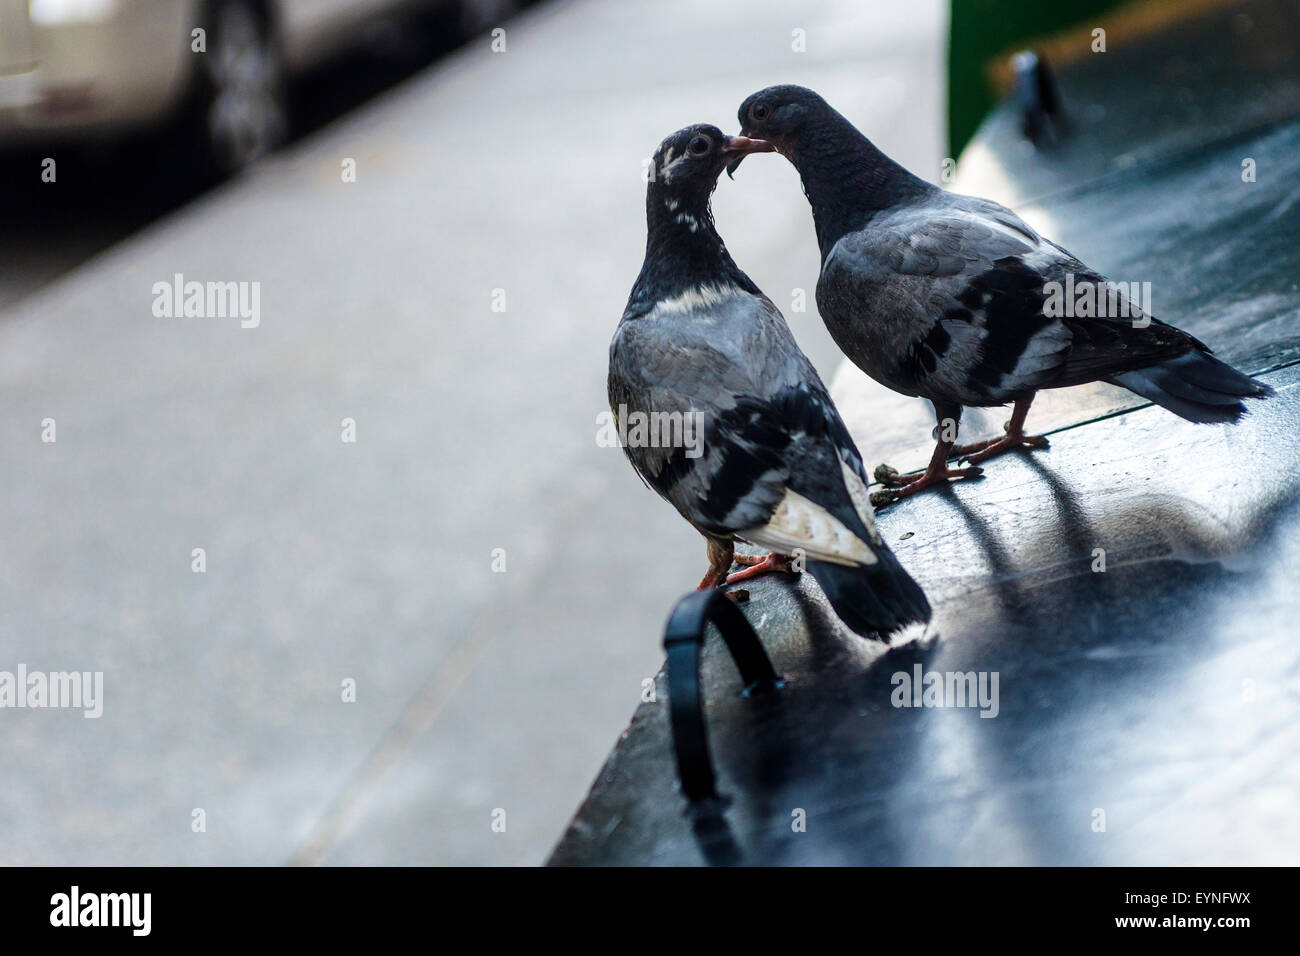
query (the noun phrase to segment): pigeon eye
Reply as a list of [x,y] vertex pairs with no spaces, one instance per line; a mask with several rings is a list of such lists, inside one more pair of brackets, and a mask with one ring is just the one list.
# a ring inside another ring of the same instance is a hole
[[770,111],[768,106],[763,103],[757,103],[752,106],[750,110],[750,115],[753,120],[760,121],[766,119]]
[[710,140],[706,137],[701,135],[696,137],[691,140],[688,146],[689,151],[694,155],[701,156],[707,153],[711,146]]

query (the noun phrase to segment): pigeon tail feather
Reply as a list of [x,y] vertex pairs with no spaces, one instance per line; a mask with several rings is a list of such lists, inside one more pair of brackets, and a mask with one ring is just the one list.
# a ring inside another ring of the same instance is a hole
[[885,636],[913,623],[927,622],[931,615],[931,608],[921,588],[901,566],[889,551],[882,549],[879,562],[871,565],[852,566],[815,561],[808,561],[808,570],[817,581],[835,613],[848,628],[865,637]]
[[1241,400],[1248,397],[1262,398],[1273,394],[1273,390],[1267,385],[1241,373],[1204,351],[1196,350],[1178,357],[1141,369],[1113,376],[1111,382],[1126,388],[1183,418],[1194,423],[1229,423],[1238,421],[1246,409]]

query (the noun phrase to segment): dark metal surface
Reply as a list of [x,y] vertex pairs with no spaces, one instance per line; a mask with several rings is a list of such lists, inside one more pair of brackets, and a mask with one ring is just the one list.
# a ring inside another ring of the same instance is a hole
[[[985,480],[907,502],[881,514],[882,531],[937,606],[931,641],[884,651],[834,625],[809,582],[752,581],[746,614],[759,629],[787,686],[768,700],[740,697],[736,672],[723,653],[706,654],[704,686],[720,786],[734,801],[725,816],[741,860],[768,863],[1248,864],[1294,862],[1300,852],[1300,460],[1300,368],[1268,375],[1279,395],[1237,428],[1190,425],[1152,407],[1059,433],[1048,453],[1002,460]],[[663,684],[658,703],[643,704],[554,856],[552,863],[696,863],[705,860],[676,793]],[[978,709],[895,708],[893,674],[924,671],[997,673],[997,717],[982,718]],[[1097,548],[1105,551],[1106,571],[1092,572]],[[806,832],[791,829],[803,810]]]
[[1050,64],[1064,109],[1076,136],[1048,155],[1019,161],[1034,148],[1019,142],[1020,112],[999,109],[982,125],[977,140],[962,154],[963,177],[987,160],[997,166],[1014,165],[1016,176],[1002,183],[996,199],[1012,206],[1132,171],[1137,167],[1246,139],[1300,113],[1300,60],[1295,49],[1300,22],[1300,0],[1251,0],[1208,11],[1201,16],[1142,33],[1111,30],[1105,52],[1093,52],[1091,31],[1080,29]]
[[[1232,364],[1257,370],[1300,359],[1300,287],[1294,266],[1300,241],[1300,72],[1300,0],[1257,0],[1212,11],[1203,17],[1128,42],[1113,38],[1105,54],[1085,52],[1068,64],[1053,67],[1071,134],[1053,149],[1036,149],[1022,137],[1023,111],[1003,107],[990,118],[962,160],[956,191],[988,196],[1013,207],[1047,235],[1115,281],[1151,281],[1154,314],[1199,336]],[[1253,165],[1253,182],[1242,177],[1246,161]]]
[[[992,461],[984,479],[907,500],[880,513],[881,533],[936,606],[929,632],[888,648],[863,641],[834,622],[812,581],[769,577],[746,583],[752,600],[742,606],[787,682],[780,693],[744,699],[733,664],[721,653],[704,654],[703,687],[719,786],[734,802],[714,816],[704,837],[677,792],[662,675],[657,702],[641,706],[552,857],[552,864],[841,863],[894,864],[1295,864],[1300,855],[1300,365],[1300,247],[1300,123],[1277,115],[1292,92],[1267,66],[1203,30],[1206,68],[1198,84],[1194,25],[1183,25],[1176,37],[1156,36],[1152,55],[1075,63],[1058,74],[1069,115],[1086,83],[1117,126],[1086,122],[1066,140],[1079,159],[1058,167],[1023,141],[1014,105],[1003,109],[986,127],[960,189],[1013,201],[996,183],[1028,183],[1037,201],[1016,207],[1051,222],[1048,234],[1115,279],[1154,280],[1155,311],[1200,336],[1232,363],[1263,375],[1278,391],[1236,426],[1192,426],[1155,407],[1091,419],[1053,434],[1051,450]],[[997,677],[996,708],[900,706],[899,688],[920,672]],[[1151,113],[1152,141],[1139,132],[1153,101],[1178,93],[1153,90],[1175,49],[1185,62],[1185,87],[1203,96],[1201,122],[1186,103],[1175,124]],[[1257,92],[1237,111],[1267,122],[1219,135],[1238,121],[1221,89]],[[1128,137],[1136,158],[1117,171],[1088,157],[1113,155],[1110,137]],[[1241,158],[1255,158],[1260,173],[1253,184],[1241,178]]]

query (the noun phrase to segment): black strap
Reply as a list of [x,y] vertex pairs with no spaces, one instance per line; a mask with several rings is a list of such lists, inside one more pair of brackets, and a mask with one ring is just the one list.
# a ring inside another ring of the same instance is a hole
[[780,680],[755,632],[743,614],[721,589],[710,589],[693,593],[680,600],[671,613],[665,630],[664,645],[667,656],[666,673],[674,748],[683,792],[693,805],[719,800],[709,748],[701,695],[699,665],[707,624],[711,622],[718,628],[749,692],[779,686]]

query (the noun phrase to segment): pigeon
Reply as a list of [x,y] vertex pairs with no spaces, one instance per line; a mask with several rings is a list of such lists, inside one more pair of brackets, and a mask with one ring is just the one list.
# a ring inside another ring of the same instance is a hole
[[[872,494],[881,505],[957,478],[979,478],[982,462],[1012,449],[1048,447],[1045,437],[1024,434],[1025,419],[1036,391],[1102,381],[1121,386],[1193,423],[1231,423],[1243,416],[1245,398],[1264,398],[1273,390],[1213,357],[1208,347],[1188,333],[1156,319],[1068,251],[1039,234],[1012,211],[993,201],[950,193],[924,181],[887,157],[814,91],[784,84],[749,95],[739,109],[742,136],[765,138],[796,167],[812,209],[822,265],[815,298],[829,332],[848,358],[875,380],[900,393],[927,398],[934,405],[936,449],[925,471],[902,475],[882,464],[874,476],[895,489]],[[962,408],[1007,405],[1015,406],[1002,437],[964,446],[955,445]],[[970,462],[968,467],[948,468],[952,456]],[[730,176],[744,157],[737,154],[727,166]],[[1071,309],[1076,288],[1082,308]]]
[[[881,539],[875,524],[862,459],[816,370],[797,345],[781,312],[734,262],[715,228],[709,201],[723,168],[736,157],[772,149],[765,141],[728,136],[712,125],[695,125],[665,138],[654,156],[646,202],[648,235],[645,258],[610,346],[608,398],[628,458],[645,483],[675,507],[706,539],[709,568],[698,589],[718,587],[770,572],[810,571],[843,624],[864,637],[877,638],[931,617],[926,596]],[[772,551],[764,558],[734,554],[737,539]],[[728,574],[734,561],[745,569]]]

